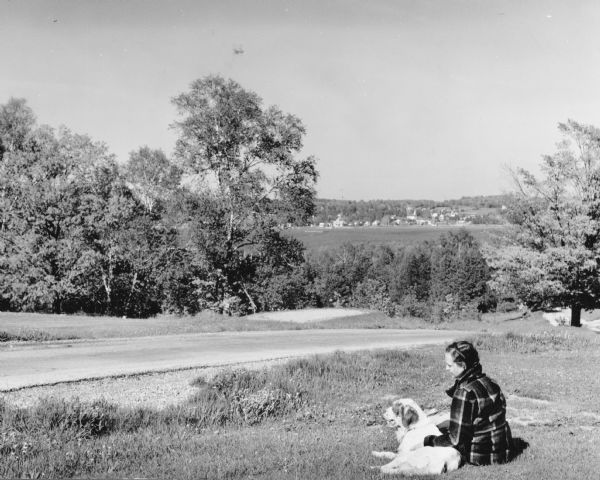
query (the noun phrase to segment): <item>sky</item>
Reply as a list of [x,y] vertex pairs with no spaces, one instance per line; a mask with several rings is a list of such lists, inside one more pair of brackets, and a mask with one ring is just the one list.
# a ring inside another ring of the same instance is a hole
[[316,190],[319,197],[356,200],[383,199],[453,199],[465,196],[502,194],[513,189],[507,169],[520,166],[537,173],[542,155],[553,153],[560,138],[556,125],[569,119],[600,126],[600,3],[594,0],[553,1],[549,0],[260,0],[180,1],[0,0],[0,104],[12,97],[25,97],[42,125],[63,126],[105,142],[121,162],[126,161],[130,152],[144,145],[172,153],[177,133],[169,126],[178,118],[170,99],[187,90],[194,79],[217,73],[260,95],[265,106],[274,105],[301,118],[307,129],[302,156],[315,155],[320,175]]

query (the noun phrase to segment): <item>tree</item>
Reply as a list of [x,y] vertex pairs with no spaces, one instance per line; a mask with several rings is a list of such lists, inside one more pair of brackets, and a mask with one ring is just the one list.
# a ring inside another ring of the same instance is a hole
[[255,93],[245,90],[236,82],[217,76],[209,76],[192,82],[189,91],[174,98],[180,119],[173,124],[180,134],[176,144],[176,155],[187,174],[185,181],[190,193],[197,200],[187,201],[185,225],[192,234],[190,240],[198,258],[204,263],[205,278],[199,279],[199,294],[208,301],[208,306],[223,311],[231,298],[235,298],[245,306],[253,310],[256,304],[250,293],[254,275],[257,250],[269,236],[278,242],[283,241],[278,226],[287,223],[303,223],[309,219],[314,209],[314,186],[317,176],[314,158],[298,159],[305,130],[301,121],[293,115],[284,113],[276,107],[263,108],[261,100]]
[[390,287],[391,293],[391,297],[396,303],[401,303],[403,298],[408,295],[414,296],[417,301],[424,302],[428,300],[431,287],[431,247],[427,241],[423,243],[408,247],[398,259],[396,271],[396,275],[392,279]]
[[129,159],[124,169],[124,175],[127,181],[128,186],[142,203],[148,211],[152,212],[157,202],[165,202],[177,187],[181,179],[181,170],[169,160],[162,150],[153,150],[146,146],[144,146],[135,151],[130,153]]
[[6,104],[0,106],[0,161],[5,152],[12,152],[21,149],[27,138],[34,127],[36,122],[35,116],[30,107],[26,105],[26,100],[22,99],[10,98]]
[[371,252],[365,244],[344,243],[338,247],[321,251],[311,255],[308,260],[316,274],[314,283],[320,306],[338,306],[348,304],[357,285],[366,279],[372,264]]
[[481,303],[488,290],[487,283],[489,276],[488,267],[479,245],[475,238],[465,229],[461,229],[456,232],[449,232],[442,235],[436,243],[432,253],[431,294],[432,299],[439,300],[450,298],[457,308],[461,308],[473,302]]
[[564,139],[557,145],[556,154],[544,156],[541,165],[542,179],[523,169],[512,172],[516,187],[510,207],[508,217],[513,227],[503,242],[503,248],[487,248],[486,254],[493,271],[492,287],[506,296],[515,295],[533,309],[571,307],[571,326],[580,326],[581,309],[599,308],[600,301],[600,129],[570,120],[564,124],[558,124]]

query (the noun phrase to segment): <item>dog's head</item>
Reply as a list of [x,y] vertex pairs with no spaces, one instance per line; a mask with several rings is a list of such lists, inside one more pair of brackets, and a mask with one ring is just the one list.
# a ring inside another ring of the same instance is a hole
[[400,428],[409,429],[411,425],[417,423],[420,419],[422,415],[422,409],[411,399],[399,399],[394,401],[390,407],[386,409],[383,416],[386,421],[388,426],[394,428]]

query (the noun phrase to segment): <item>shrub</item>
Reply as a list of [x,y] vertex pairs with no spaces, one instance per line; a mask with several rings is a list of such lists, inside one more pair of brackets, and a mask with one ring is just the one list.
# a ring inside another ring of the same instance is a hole
[[420,301],[414,293],[409,293],[403,297],[400,303],[396,305],[395,312],[395,316],[407,316],[419,318],[430,318],[431,314],[431,306],[425,301]]
[[395,316],[395,306],[388,295],[387,286],[379,280],[373,279],[368,279],[363,282],[359,283],[354,291],[350,300],[350,306],[354,307],[371,309],[380,311],[391,317]]

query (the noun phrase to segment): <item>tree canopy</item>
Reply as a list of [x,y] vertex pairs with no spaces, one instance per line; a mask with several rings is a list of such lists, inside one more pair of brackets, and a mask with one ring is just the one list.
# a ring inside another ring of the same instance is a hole
[[487,271],[475,240],[465,232],[452,233],[435,242],[407,248],[349,244],[323,251],[310,252],[284,228],[290,223],[305,224],[314,214],[316,171],[315,158],[301,156],[305,127],[297,117],[272,106],[263,106],[261,98],[232,81],[214,75],[194,81],[188,90],[173,99],[179,114],[174,126],[179,135],[173,157],[145,145],[131,152],[127,162],[118,163],[105,144],[63,127],[57,130],[39,124],[23,99],[12,99],[0,107],[0,310],[109,315],[144,317],[159,313],[194,313],[206,308],[233,314],[316,306],[348,306],[379,309],[390,315],[414,315],[440,320],[485,310]]
[[[198,261],[206,273],[198,285],[201,296],[207,300],[207,306],[227,311],[232,300],[252,310],[257,310],[256,300],[251,293],[251,279],[261,264],[276,264],[291,268],[302,258],[297,254],[302,248],[300,242],[280,236],[279,225],[289,222],[306,220],[313,213],[316,176],[315,158],[298,158],[305,132],[303,124],[296,116],[284,113],[275,106],[264,108],[258,95],[244,89],[235,81],[216,76],[209,76],[192,82],[189,90],[173,99],[180,117],[174,124],[179,134],[176,146],[176,155],[185,171],[188,196],[186,215]],[[270,248],[286,242],[287,248]],[[273,255],[280,257],[276,262],[268,258]]]
[[541,165],[541,179],[524,169],[519,169],[512,173],[516,188],[510,208],[509,219],[513,227],[501,249],[489,248],[487,252],[488,260],[493,270],[493,287],[508,296],[515,295],[530,307],[536,309],[563,307],[571,307],[571,325],[579,327],[581,310],[599,308],[600,301],[600,129],[570,120],[558,125],[563,137],[554,154],[544,156]]

